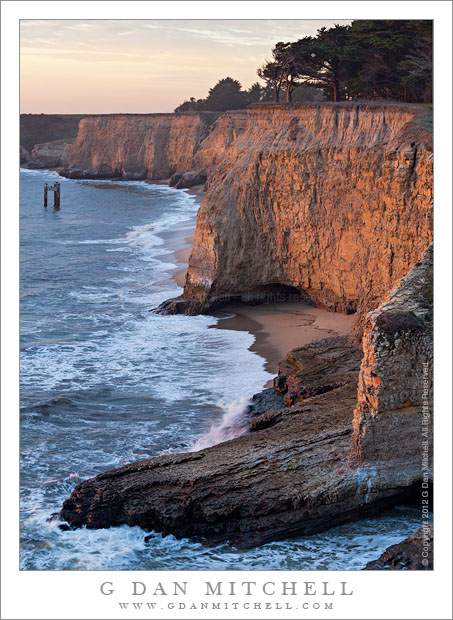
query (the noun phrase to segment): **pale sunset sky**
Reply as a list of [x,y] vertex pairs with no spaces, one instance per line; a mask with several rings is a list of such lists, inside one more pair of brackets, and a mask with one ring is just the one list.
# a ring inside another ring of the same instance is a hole
[[348,24],[347,20],[53,20],[22,20],[20,28],[20,49],[21,113],[60,113],[169,112],[189,97],[204,98],[217,80],[229,76],[239,80],[245,89],[258,80],[256,69],[266,58],[270,58],[273,45],[279,41],[293,41],[304,36],[316,34],[317,29],[323,26],[330,27],[335,23]]

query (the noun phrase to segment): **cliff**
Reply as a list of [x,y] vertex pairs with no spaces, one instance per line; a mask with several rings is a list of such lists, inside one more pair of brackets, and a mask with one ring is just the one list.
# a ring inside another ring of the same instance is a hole
[[62,159],[64,151],[74,140],[61,139],[41,144],[36,144],[33,148],[28,159],[28,168],[39,169],[58,168],[62,163]]
[[[386,297],[376,310],[369,313],[366,318],[362,345],[363,351],[358,387],[358,400],[354,415],[353,453],[358,462],[379,463],[387,470],[386,475],[410,485],[420,479],[422,470],[425,483],[432,479],[432,416],[433,324],[433,253],[430,245],[423,257]],[[396,437],[399,445],[395,451]]]
[[420,507],[421,489],[430,489],[432,476],[432,146],[427,120],[429,109],[416,105],[347,103],[300,106],[256,106],[249,111],[245,128],[223,149],[224,122],[233,131],[231,120],[220,118],[204,140],[205,154],[221,152],[219,167],[208,182],[208,193],[200,208],[184,296],[161,304],[160,312],[203,312],[242,294],[253,297],[282,286],[297,288],[318,304],[337,311],[357,312],[355,342],[344,336],[317,341],[291,351],[282,363],[273,388],[254,398],[249,411],[249,433],[199,452],[165,456],[129,465],[78,484],[59,515],[72,526],[103,527],[125,523],[179,536],[196,536],[213,541],[228,540],[246,546],[320,530],[376,512],[403,501],[415,500]]
[[[198,452],[163,456],[132,464],[103,474],[79,484],[64,504],[59,517],[74,527],[98,528],[127,524],[182,537],[193,536],[213,542],[228,540],[239,546],[247,547],[291,536],[309,534],[346,522],[374,514],[394,505],[409,502],[420,508],[426,492],[427,510],[432,501],[432,419],[431,415],[432,315],[432,252],[430,247],[422,259],[390,294],[388,299],[366,317],[362,351],[345,336],[316,341],[290,352],[282,363],[273,390],[266,390],[254,399],[249,411],[249,433]],[[395,567],[420,568],[416,562],[409,563],[405,541],[401,547],[385,555],[373,569],[388,563],[393,556]]]
[[30,153],[35,145],[50,142],[57,140],[71,140],[76,138],[78,130],[79,122],[82,118],[93,115],[70,114],[20,114],[20,145]]
[[[77,137],[73,144],[65,149],[63,157],[63,165],[65,169],[61,174],[74,178],[166,179],[177,173],[181,174],[190,171],[198,171],[198,181],[202,172],[205,178],[213,169],[237,134],[236,128],[240,114],[231,113],[221,122],[222,132],[215,121],[220,114],[212,112],[198,113],[134,115],[113,115],[82,119],[80,123]],[[203,146],[209,136],[206,155],[203,154]],[[179,177],[173,184],[179,181]]]
[[414,105],[345,103],[296,106],[257,105],[249,109],[245,131],[234,141],[210,182],[208,193],[200,209],[184,294],[185,302],[169,303],[163,311],[205,312],[235,296],[262,292],[278,284],[295,287],[306,292],[315,303],[329,309],[348,313],[358,311],[359,318],[358,335],[366,312],[376,307],[384,295],[420,257],[432,239],[432,158],[431,133],[423,128],[424,117],[430,113],[426,107]]

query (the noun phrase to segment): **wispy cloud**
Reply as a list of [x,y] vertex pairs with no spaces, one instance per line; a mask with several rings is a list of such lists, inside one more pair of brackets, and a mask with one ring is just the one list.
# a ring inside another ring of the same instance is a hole
[[[257,80],[256,69],[270,54],[272,46],[279,41],[290,41],[315,33],[319,27],[333,25],[334,21],[290,20],[112,20],[21,20],[21,106],[24,112],[147,112],[170,111],[189,96],[204,97],[217,80],[230,75],[247,87]],[[52,74],[58,75],[59,85],[58,92],[42,89],[42,81]]]

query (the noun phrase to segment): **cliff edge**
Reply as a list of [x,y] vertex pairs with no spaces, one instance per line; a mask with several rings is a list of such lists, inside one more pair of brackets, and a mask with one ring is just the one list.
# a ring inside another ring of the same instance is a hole
[[132,464],[79,483],[59,515],[72,526],[93,528],[127,524],[181,536],[197,536],[211,541],[228,540],[247,546],[300,534],[307,534],[374,513],[395,504],[415,499],[420,507],[422,489],[429,489],[432,479],[432,213],[432,144],[426,121],[430,112],[424,105],[342,103],[301,106],[255,106],[250,109],[244,129],[223,149],[221,118],[204,144],[222,153],[218,169],[209,179],[207,195],[200,208],[184,295],[161,305],[160,312],[204,312],[243,294],[259,296],[281,285],[301,290],[317,304],[336,311],[357,312],[354,342],[345,336],[317,341],[291,351],[281,365],[271,398],[258,397],[249,411],[249,433],[199,452],[164,456]]
[[377,306],[383,297],[422,255],[432,239],[432,134],[424,128],[424,119],[431,115],[427,106],[415,105],[342,103],[297,106],[275,105],[255,105],[249,109],[245,129],[233,143],[210,182],[208,192],[200,208],[183,298],[162,307],[163,312],[205,312],[235,297],[262,293],[277,285],[291,286],[305,292],[317,305],[336,311],[358,314],[356,333],[360,338],[364,314]]

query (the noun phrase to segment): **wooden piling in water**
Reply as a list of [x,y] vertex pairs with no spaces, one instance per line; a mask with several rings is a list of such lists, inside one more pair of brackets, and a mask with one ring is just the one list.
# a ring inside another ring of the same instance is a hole
[[54,191],[54,208],[58,210],[60,209],[60,182],[55,182],[50,188],[46,182],[44,185],[44,207],[47,208],[48,204],[48,191]]
[[59,209],[60,207],[60,184],[59,182],[55,182],[54,185],[54,208]]

